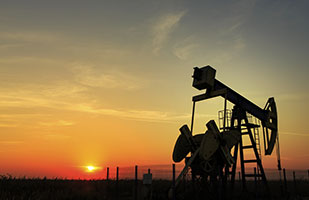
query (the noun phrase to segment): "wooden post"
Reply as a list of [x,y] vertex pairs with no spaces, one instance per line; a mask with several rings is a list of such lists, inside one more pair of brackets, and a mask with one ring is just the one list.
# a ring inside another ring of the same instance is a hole
[[284,193],[286,196],[287,192],[287,184],[286,171],[284,167],[283,171],[284,181]]
[[135,169],[135,182],[134,186],[135,184],[134,189],[134,200],[137,200],[137,195],[138,191],[137,193],[138,189],[138,167],[136,164]]
[[257,174],[256,167],[254,167],[254,178],[255,192],[257,196]]
[[109,167],[107,167],[107,171],[106,178],[107,182],[109,179]]
[[175,178],[176,178],[175,173],[175,164],[173,164],[172,167],[172,199],[175,200],[176,199],[175,190],[175,181],[176,183]]
[[112,194],[110,189],[109,174],[109,167],[107,167],[106,170],[106,184],[107,182],[106,187],[106,194],[108,198],[110,198]]
[[117,165],[116,170],[116,181],[118,184],[119,178],[119,167]]
[[116,198],[119,199],[119,193],[120,195],[119,186],[119,168],[117,165],[116,170]]
[[293,171],[293,175],[294,189],[295,195],[297,195],[297,189],[296,180],[296,176],[295,171]]
[[282,178],[281,174],[282,176],[281,171],[283,169],[280,169],[278,170],[279,174],[280,188],[281,193],[281,197],[284,197],[285,193],[284,191],[284,187],[282,182]]

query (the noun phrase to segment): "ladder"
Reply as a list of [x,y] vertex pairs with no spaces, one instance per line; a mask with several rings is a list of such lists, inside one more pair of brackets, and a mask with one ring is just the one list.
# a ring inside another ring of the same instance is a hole
[[[259,127],[254,128],[253,130],[254,134],[254,138],[256,145],[256,146],[258,153],[259,157],[262,163],[261,145],[260,142],[260,136],[259,138],[260,134],[259,133],[260,121],[255,118],[255,124],[259,126]],[[260,170],[258,164],[257,167],[257,173],[260,174]]]
[[[262,163],[262,157],[261,150],[259,129],[261,127],[260,122],[257,118],[248,113],[247,112],[247,116],[249,123],[252,123],[256,125],[256,127],[252,128],[253,132],[254,139],[256,146],[257,151],[260,159]],[[259,166],[257,164],[256,169],[256,173],[259,174],[260,172]],[[261,177],[258,177],[258,181],[259,179]]]
[[[232,113],[231,122],[231,126],[230,128],[239,130],[241,134],[241,138],[238,146],[235,146],[234,157],[235,161],[236,161],[238,152],[239,147],[240,164],[241,168],[242,182],[242,186],[243,190],[247,191],[246,182],[246,178],[252,177],[257,179],[260,178],[263,182],[268,190],[267,182],[263,167],[261,161],[259,152],[257,147],[256,138],[258,138],[257,141],[259,142],[258,132],[255,130],[260,126],[249,122],[248,117],[246,112],[239,107],[234,106]],[[246,164],[256,163],[259,173],[246,173]],[[250,150],[254,152],[255,159],[244,159],[244,151],[248,151]],[[232,183],[232,187],[233,187],[235,179],[236,166],[236,162],[232,166],[232,175],[231,179]],[[244,137],[249,137],[250,145],[244,145],[243,143]],[[252,132],[253,129],[254,135]]]
[[226,109],[226,114],[225,112],[226,116],[225,123],[224,125],[224,110],[220,110],[218,113],[219,125],[220,130],[221,130],[225,131],[223,130],[225,125],[225,128],[229,128],[230,127],[232,112],[232,110],[228,109]]

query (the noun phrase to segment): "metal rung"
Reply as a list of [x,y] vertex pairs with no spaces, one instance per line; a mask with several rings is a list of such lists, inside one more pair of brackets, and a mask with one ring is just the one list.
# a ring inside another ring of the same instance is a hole
[[253,145],[248,145],[246,146],[241,147],[244,149],[253,148]]
[[261,127],[259,125],[251,123],[247,123],[245,124],[241,124],[241,126],[245,126],[249,128],[256,128]]
[[262,174],[245,174],[246,177],[262,177]]
[[253,160],[255,159],[251,160],[243,160],[244,163],[250,163],[257,162],[257,160]]

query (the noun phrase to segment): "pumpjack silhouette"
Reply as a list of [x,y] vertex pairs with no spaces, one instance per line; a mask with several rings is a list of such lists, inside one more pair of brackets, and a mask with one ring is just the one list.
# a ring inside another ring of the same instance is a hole
[[[268,99],[264,108],[261,108],[250,101],[215,78],[216,70],[210,66],[206,66],[201,68],[195,67],[193,75],[193,87],[199,90],[207,90],[203,93],[192,97],[193,105],[192,111],[191,128],[184,124],[180,129],[180,134],[175,144],[172,157],[174,162],[178,163],[185,159],[185,166],[177,178],[173,190],[178,199],[187,198],[184,193],[185,188],[181,188],[180,183],[190,171],[194,188],[194,195],[198,197],[206,196],[210,199],[226,199],[233,191],[236,171],[237,159],[239,160],[241,171],[242,191],[247,192],[247,178],[254,178],[262,181],[265,189],[265,194],[269,190],[266,177],[261,159],[261,152],[259,135],[258,131],[261,123],[263,129],[264,151],[265,155],[271,155],[276,144],[277,146],[278,164],[278,169],[281,170],[278,131],[278,123],[276,103],[272,96]],[[224,110],[219,112],[219,121],[222,126],[219,128],[213,119],[206,123],[207,130],[203,133],[193,135],[194,120],[196,103],[210,99],[219,96],[224,97]],[[246,165],[255,164],[256,168],[255,173],[248,173]],[[245,159],[245,151],[250,153],[250,149],[253,154],[254,159]],[[234,104],[232,111],[227,109],[227,101]],[[255,119],[255,123],[249,121],[253,116]],[[244,143],[245,137],[247,137],[246,141],[249,141],[249,145]]]

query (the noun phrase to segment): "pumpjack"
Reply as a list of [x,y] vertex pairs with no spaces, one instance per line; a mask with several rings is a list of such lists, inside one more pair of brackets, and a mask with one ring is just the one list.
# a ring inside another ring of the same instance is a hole
[[[276,104],[274,98],[270,97],[267,101],[265,107],[261,108],[215,78],[216,70],[210,66],[206,66],[201,68],[195,67],[193,75],[193,87],[199,90],[207,90],[203,93],[192,97],[193,106],[192,111],[191,126],[190,130],[187,125],[183,125],[180,129],[180,134],[176,142],[173,153],[173,161],[177,163],[185,159],[185,166],[176,180],[173,188],[175,193],[180,182],[190,169],[192,177],[192,180],[201,179],[205,182],[209,182],[209,186],[217,187],[218,180],[225,187],[228,179],[232,189],[234,188],[237,159],[240,159],[241,177],[243,191],[247,190],[247,179],[251,177],[260,179],[264,184],[266,189],[268,189],[267,180],[261,160],[261,155],[257,146],[257,138],[253,135],[253,130],[260,127],[259,122],[258,124],[252,123],[248,120],[248,115],[253,116],[261,122],[263,133],[265,155],[271,155],[277,144],[278,165],[278,169],[281,170],[278,131],[278,121]],[[196,103],[219,96],[224,97],[223,125],[221,132],[214,120],[210,120],[206,125],[208,130],[205,133],[193,135],[195,108]],[[248,164],[256,164],[259,173],[248,173],[247,168]],[[246,159],[244,152],[249,150],[253,151],[254,159]],[[234,105],[230,115],[228,124],[227,101]],[[249,145],[244,143],[244,137],[249,138]]]

